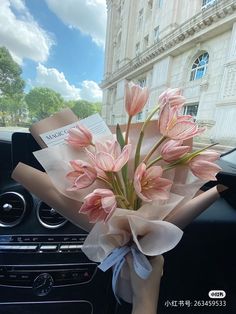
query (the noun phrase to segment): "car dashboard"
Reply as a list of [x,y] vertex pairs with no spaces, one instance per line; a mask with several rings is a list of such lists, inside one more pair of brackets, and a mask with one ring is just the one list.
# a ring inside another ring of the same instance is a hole
[[97,269],[97,264],[88,260],[81,250],[86,235],[85,231],[72,224],[42,201],[11,179],[11,172],[19,161],[42,170],[40,166],[34,158],[32,152],[40,148],[29,133],[17,133],[12,135],[12,140],[2,139],[0,143],[1,155],[0,171],[1,175],[0,184],[0,313],[15,313],[20,310],[20,313],[49,313],[53,311],[60,313],[81,313],[85,314],[98,313],[114,313],[115,302],[111,294],[110,283],[110,273],[103,273]]
[[[54,311],[58,314],[70,313],[93,314],[131,313],[131,306],[124,303],[120,306],[115,302],[111,287],[111,272],[104,273],[97,269],[97,264],[88,260],[80,249],[86,237],[86,232],[66,220],[50,207],[11,178],[11,173],[16,164],[20,161],[41,170],[40,166],[34,158],[32,152],[40,148],[29,133],[16,133],[11,137],[0,139],[0,292],[0,313],[12,314],[18,312],[26,314],[50,313]],[[236,273],[235,269],[236,259],[235,247],[236,237],[236,210],[223,199],[219,199],[185,229],[183,238],[175,249],[165,254],[164,273],[161,284],[158,313],[163,314],[175,313],[179,314],[186,313],[207,314],[236,313]],[[209,297],[209,292],[213,290],[225,291],[226,295],[223,299],[217,299],[219,306],[209,306],[209,301],[216,300]]]

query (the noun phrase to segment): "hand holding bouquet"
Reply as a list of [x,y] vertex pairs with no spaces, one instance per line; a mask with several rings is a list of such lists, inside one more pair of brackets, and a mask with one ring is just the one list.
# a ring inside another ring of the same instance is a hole
[[[182,217],[186,217],[186,204],[196,193],[199,188],[208,180],[215,180],[215,176],[220,169],[214,162],[218,159],[219,154],[207,148],[192,152],[191,139],[205,130],[198,127],[191,116],[181,115],[184,99],[178,89],[169,89],[160,95],[157,105],[142,125],[131,125],[133,116],[142,111],[148,99],[148,89],[129,83],[126,88],[126,94],[125,107],[128,114],[128,125],[123,129],[117,124],[116,135],[97,138],[84,126],[82,122],[70,130],[66,143],[44,149],[34,154],[43,166],[57,189],[67,198],[83,204],[78,211],[86,215],[89,221],[95,224],[84,243],[82,250],[91,260],[102,263],[98,267],[104,271],[113,267],[113,277],[112,284],[115,295],[127,301],[131,301],[132,297],[129,268],[126,259],[127,254],[131,253],[134,271],[142,280],[148,277],[152,269],[148,256],[160,255],[174,248],[181,239],[183,232],[172,222],[181,221]],[[157,121],[150,121],[156,113],[159,117]],[[68,217],[69,208],[62,213]],[[191,212],[190,217],[197,215]]]

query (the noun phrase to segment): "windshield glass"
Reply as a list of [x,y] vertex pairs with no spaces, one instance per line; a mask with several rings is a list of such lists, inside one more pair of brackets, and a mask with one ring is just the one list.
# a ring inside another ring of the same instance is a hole
[[1,0],[0,7],[0,132],[27,131],[30,125],[65,108],[71,108],[80,119],[99,112],[108,125],[124,124],[127,120],[127,115],[124,110],[125,88],[127,81],[131,81],[149,89],[150,95],[145,109],[136,116],[132,122],[143,122],[157,103],[159,95],[168,88],[180,88],[186,101],[181,114],[192,116],[199,126],[206,129],[205,133],[196,137],[194,145],[197,149],[217,142],[216,149],[222,152],[228,151],[236,146],[236,78],[235,74],[236,52],[236,28],[235,19],[236,15],[234,1],[218,0],[176,1],[133,0],[74,0],[66,1],[44,0]]
[[104,54],[106,19],[106,8],[105,1],[93,1],[92,5],[87,1],[46,1],[2,0],[0,6],[0,127],[9,130],[21,130],[61,109],[69,107],[82,118],[101,110],[102,92],[98,84],[102,79]]

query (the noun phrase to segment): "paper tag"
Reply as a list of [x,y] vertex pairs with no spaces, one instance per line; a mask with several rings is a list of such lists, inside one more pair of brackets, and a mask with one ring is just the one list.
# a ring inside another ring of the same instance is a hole
[[64,142],[65,138],[67,138],[69,130],[79,124],[81,124],[89,129],[95,138],[106,135],[110,135],[112,134],[105,122],[98,113],[95,114],[90,116],[86,118],[57,129],[49,131],[40,135],[41,138],[48,147],[60,144]]

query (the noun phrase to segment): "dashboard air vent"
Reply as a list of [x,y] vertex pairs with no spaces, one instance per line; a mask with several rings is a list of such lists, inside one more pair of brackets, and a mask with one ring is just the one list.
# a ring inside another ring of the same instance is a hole
[[67,221],[65,218],[58,213],[57,213],[55,209],[52,208],[45,203],[44,202],[40,202],[38,207],[37,210],[37,217],[39,221],[44,227],[54,229],[58,228],[64,225]]
[[23,196],[20,194],[16,192],[6,192],[2,194],[0,194],[0,226],[3,227],[13,227],[19,224],[22,220],[25,214],[26,210],[26,202]]

